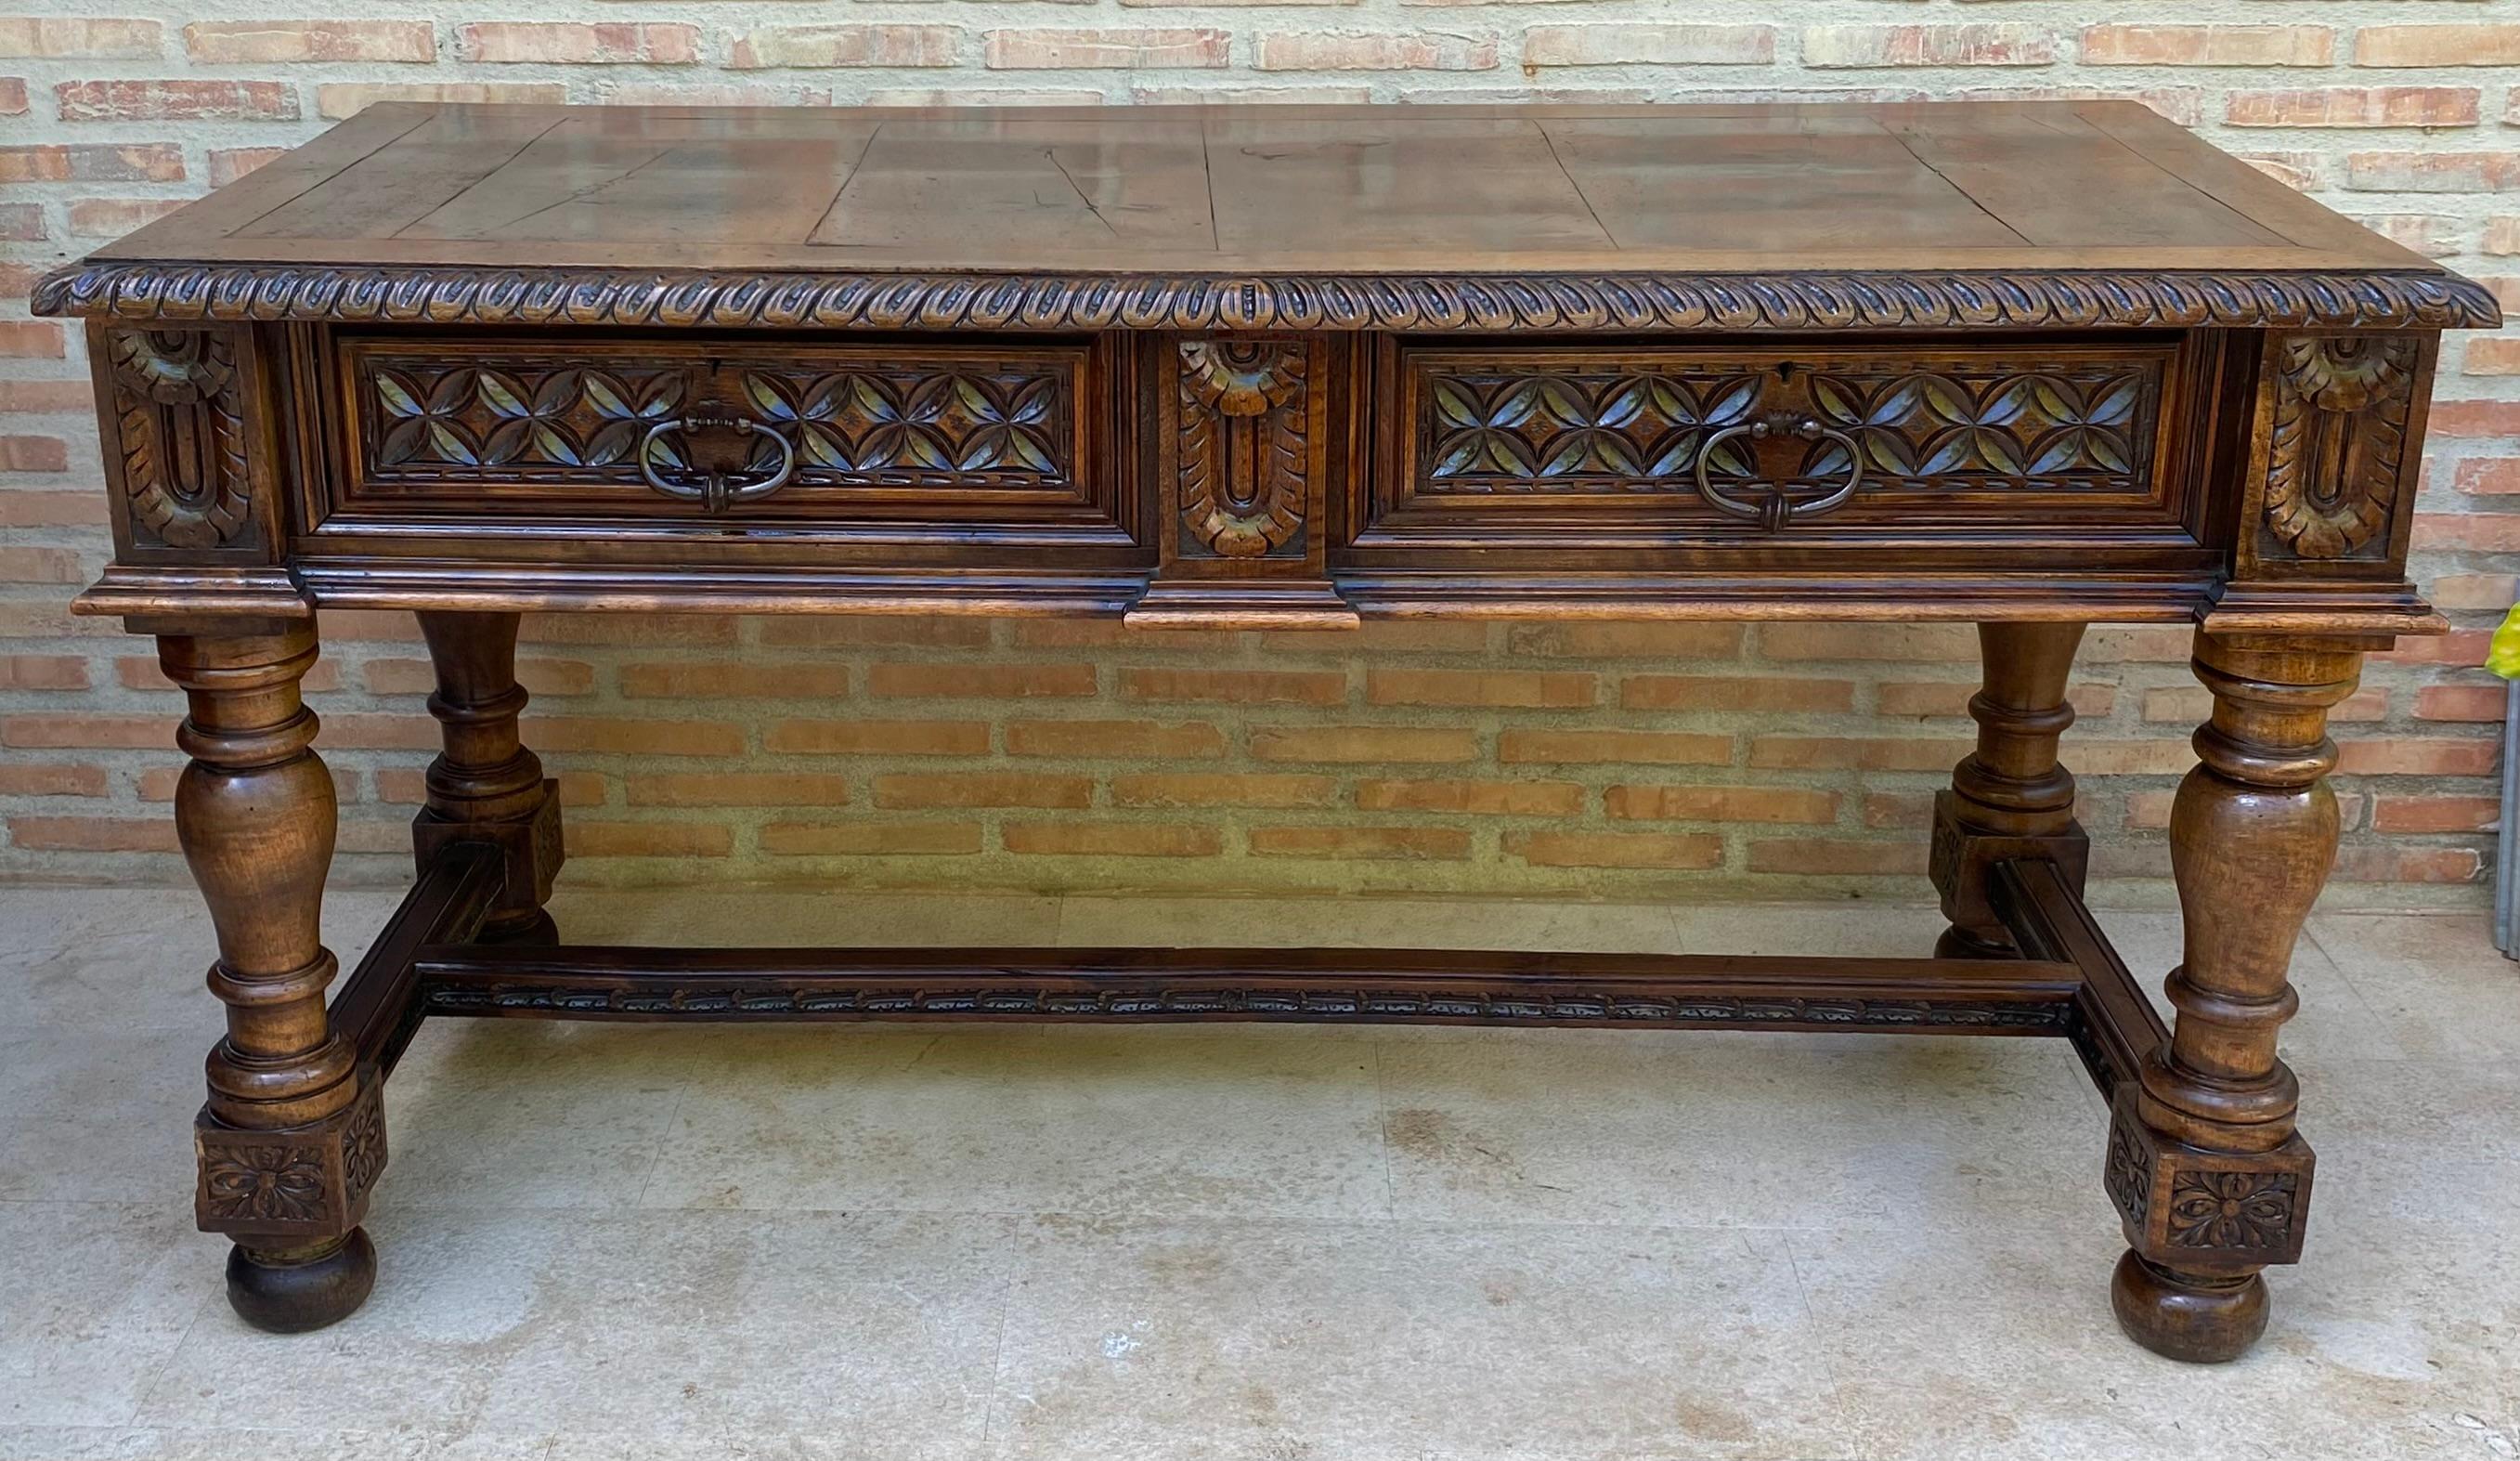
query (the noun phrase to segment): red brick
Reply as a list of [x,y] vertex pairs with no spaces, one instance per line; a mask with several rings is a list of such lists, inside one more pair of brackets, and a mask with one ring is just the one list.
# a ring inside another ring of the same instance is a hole
[[2340,744],[2338,770],[2350,774],[2398,775],[2484,776],[2497,766],[2498,747],[2495,740],[2483,738],[2457,740],[2418,738],[2401,735],[2377,739],[2347,740]]
[[2465,374],[2480,376],[2504,376],[2520,374],[2520,347],[2515,347],[2515,342],[2495,337],[2481,336],[2467,341],[2461,360],[2461,369]]
[[433,63],[436,59],[434,28],[428,21],[364,21],[293,20],[284,21],[198,22],[188,24],[183,33],[186,52],[193,61],[203,64],[328,63]]
[[94,388],[84,379],[72,381],[32,380],[0,381],[0,412],[37,414],[82,411],[91,408]]
[[2509,573],[2479,573],[2475,574],[2445,574],[2434,578],[2428,586],[2427,595],[2438,608],[2452,612],[2503,612],[2520,597],[2520,579]]
[[2482,400],[2478,401],[2435,400],[2427,422],[2428,434],[2433,438],[2499,438],[2520,435],[2520,401]]
[[760,849],[772,855],[843,856],[968,855],[982,850],[983,827],[972,822],[922,822],[884,824],[853,822],[832,825],[775,823],[759,829]]
[[171,852],[178,850],[174,826],[170,818],[130,819],[99,817],[13,816],[7,822],[13,845],[25,850],[105,852],[121,851]]
[[627,801],[632,806],[775,806],[844,805],[849,799],[846,778],[837,775],[796,772],[713,772],[705,773],[670,773],[634,777],[626,782]]
[[1728,734],[1686,733],[1613,730],[1574,731],[1507,730],[1499,737],[1498,759],[1508,763],[1546,763],[1731,764],[1733,756],[1733,738]]
[[1359,783],[1355,792],[1358,808],[1376,811],[1404,810],[1489,815],[1539,816],[1568,816],[1581,812],[1586,795],[1585,787],[1575,783],[1479,780],[1373,780]]
[[157,58],[161,54],[163,26],[157,20],[58,17],[0,17],[0,58],[50,59],[109,59]]
[[983,722],[788,719],[770,722],[763,732],[764,749],[776,753],[806,754],[971,756],[987,754],[990,741],[989,726]]
[[1746,635],[1746,626],[1738,623],[1667,620],[1659,621],[1590,621],[1508,624],[1508,649],[1511,654],[1553,658],[1642,658],[1664,662],[1738,660]]
[[1610,868],[1709,869],[1720,865],[1723,855],[1722,838],[1711,834],[1508,832],[1503,840],[1506,851],[1534,866]]
[[2480,252],[2503,257],[2520,253],[2520,215],[2498,215],[2487,219],[2485,232],[2480,244]]
[[1696,676],[1642,674],[1628,676],[1620,683],[1619,704],[1626,709],[1703,711],[1839,712],[1852,710],[1855,685],[1849,680],[1779,678],[1747,675]]
[[815,616],[772,617],[759,623],[760,643],[769,647],[818,648],[907,647],[982,648],[990,643],[990,622],[986,618],[939,616]]
[[1008,851],[1019,854],[1097,856],[1210,857],[1221,855],[1223,848],[1222,833],[1213,827],[1153,822],[1086,822],[1064,819],[1039,823],[1012,822],[1001,827],[1001,840]]
[[2447,257],[2466,251],[2463,221],[2452,215],[2432,213],[2355,214],[2355,221],[2401,246],[2432,257]]
[[737,39],[727,65],[736,69],[774,68],[944,68],[956,65],[964,32],[959,26],[935,24],[835,24],[762,27]]
[[629,754],[740,756],[746,750],[742,726],[712,721],[640,720],[617,717],[543,716],[527,713],[524,734],[527,744],[543,751]]
[[699,30],[692,24],[665,23],[476,22],[458,25],[454,35],[458,60],[488,64],[689,65],[699,61]]
[[1370,34],[1324,32],[1276,32],[1258,34],[1253,41],[1253,67],[1262,71],[1382,70],[1485,70],[1499,66],[1499,46],[1496,38],[1434,34]]
[[2415,718],[2432,721],[2499,723],[2503,718],[2507,701],[2507,691],[2501,683],[2486,685],[2430,685],[2417,689],[2414,707]]
[[1920,739],[1778,736],[1756,736],[1750,747],[1749,765],[1760,769],[1840,769],[1946,771],[1972,749],[1973,741],[1962,739]]
[[30,203],[0,203],[0,242],[37,242],[49,237],[44,209],[41,205]]
[[1917,840],[1879,841],[1794,840],[1756,840],[1749,845],[1747,865],[1750,872],[1825,877],[1920,877],[1927,869],[1928,847]]
[[1620,785],[1609,787],[1604,796],[1604,813],[1615,819],[1822,824],[1836,821],[1841,798],[1835,793],[1777,787],[1746,787]]
[[2231,155],[2244,163],[2299,192],[2317,192],[2323,188],[2327,172],[2326,160],[2318,155],[2307,153],[2261,153],[2235,152]]
[[1347,675],[1342,671],[1280,671],[1124,666],[1117,670],[1117,690],[1122,697],[1145,700],[1244,704],[1298,704],[1325,706],[1342,704],[1347,698]]
[[989,69],[1099,68],[1106,69],[1209,68],[1226,67],[1230,60],[1230,39],[1228,31],[1212,28],[1113,28],[1057,29],[1006,28],[986,32],[984,63]]
[[0,147],[0,183],[54,182],[180,182],[186,175],[181,149],[172,143],[134,143],[130,144],[57,144]]
[[1254,855],[1362,859],[1458,860],[1469,856],[1471,836],[1464,830],[1453,828],[1366,827],[1345,824],[1314,827],[1258,827],[1246,833],[1249,849]]
[[1968,23],[1964,24],[1855,24],[1812,25],[1802,31],[1802,64],[1809,68],[1966,66],[2046,66],[2055,61],[2053,37],[2041,26],[2007,23]]
[[164,715],[71,713],[24,713],[0,717],[0,745],[16,748],[54,749],[137,749],[172,751],[176,721]]
[[1594,706],[1598,699],[1596,676],[1585,672],[1375,668],[1367,673],[1367,701],[1381,706],[1529,708],[1564,708]]
[[[535,698],[585,695],[594,691],[594,667],[586,662],[537,659],[520,659],[516,665],[517,680]],[[361,678],[372,695],[427,695],[435,689],[434,666],[427,660],[389,657],[368,660],[361,666]],[[334,638],[334,616],[327,614],[322,625],[327,638]]]
[[64,328],[53,320],[0,320],[0,356],[22,358],[63,358],[66,352]]
[[728,857],[734,850],[733,834],[727,827],[715,824],[618,822],[581,818],[570,821],[566,829],[567,850],[574,857]]
[[2334,881],[2400,885],[2410,884],[2461,884],[2479,881],[2483,867],[2483,856],[2474,849],[2418,847],[2384,845],[2344,846],[2340,851],[2333,876]]
[[2500,805],[2498,797],[2418,796],[2384,796],[2375,800],[2374,830],[2384,834],[2435,834],[2489,831],[2499,820]]
[[264,121],[297,120],[301,113],[296,88],[280,82],[244,80],[172,79],[168,80],[100,80],[61,82],[55,89],[61,119],[67,122],[109,120],[226,120]]
[[2520,23],[2425,23],[2362,25],[2355,32],[2354,65],[2386,68],[2470,66],[2520,67]]
[[1323,776],[1277,773],[1170,772],[1124,775],[1110,780],[1112,803],[1125,806],[1192,806],[1307,807],[1328,805],[1335,794],[1336,782]]
[[2346,160],[2346,187],[2357,190],[2439,193],[2493,193],[2520,191],[2520,152],[2434,151],[2382,151],[2350,153]]
[[15,583],[68,584],[84,582],[89,577],[79,550],[68,548],[0,546],[0,581]]
[[2326,128],[2476,126],[2480,121],[2480,91],[2473,87],[2426,86],[2355,86],[2236,91],[2227,94],[2225,119],[2231,125],[2249,127],[2318,127]]
[[1215,725],[1202,723],[1161,724],[1148,721],[1067,720],[1063,721],[1016,721],[1006,726],[1007,750],[1013,755],[1125,759],[1148,758],[1202,758],[1222,756],[1228,750],[1225,735]]
[[1976,662],[1980,653],[1975,628],[1965,623],[1862,623],[1783,622],[1761,624],[1758,642],[1760,652],[1769,659],[1794,661],[1877,661]]
[[59,473],[68,471],[68,443],[60,437],[41,435],[0,435],[0,471],[30,473]]
[[2082,33],[2081,59],[2085,65],[2152,65],[2228,67],[2326,67],[2336,60],[2336,32],[2328,26],[2301,24],[2207,25],[2109,23],[2087,26]]
[[1025,772],[957,772],[949,773],[899,773],[878,776],[874,783],[875,804],[887,809],[924,807],[1082,807],[1091,803],[1093,784],[1089,778]]
[[875,696],[891,698],[963,699],[1002,699],[1088,697],[1096,694],[1096,670],[1092,664],[994,665],[878,663],[868,669],[868,689]]
[[0,796],[102,798],[108,794],[107,775],[103,768],[94,764],[19,761],[0,762]]
[[1545,24],[1528,27],[1523,36],[1523,63],[1526,68],[1612,65],[1769,65],[1776,59],[1775,28],[1762,24],[1613,23],[1609,24]]
[[621,666],[618,679],[622,695],[629,698],[684,698],[803,700],[838,698],[847,694],[849,678],[846,666],[833,664],[751,663],[722,662],[638,662]]
[[152,223],[185,205],[187,199],[86,199],[72,202],[67,210],[68,233],[75,238],[114,239]]
[[566,85],[556,82],[459,82],[414,83],[338,82],[320,84],[316,90],[318,115],[328,118],[348,117],[375,104],[401,101],[453,104],[507,103],[525,105],[556,105],[567,101]]
[[1250,736],[1251,756],[1261,761],[1348,763],[1466,761],[1478,755],[1477,738],[1470,730],[1455,728],[1421,728],[1353,726],[1265,727],[1253,729]]

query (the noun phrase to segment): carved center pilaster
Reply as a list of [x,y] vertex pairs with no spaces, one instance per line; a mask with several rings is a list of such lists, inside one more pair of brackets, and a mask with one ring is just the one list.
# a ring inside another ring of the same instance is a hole
[[2309,560],[2386,557],[2408,453],[2407,434],[2419,373],[2419,342],[2410,335],[2294,335],[2279,337],[2272,345],[2272,409],[2269,432],[2264,521],[2271,554]]
[[254,526],[235,333],[231,331],[113,330],[104,336],[120,472],[133,547],[205,549],[253,545]]
[[1311,345],[1301,341],[1210,339],[1182,342],[1179,351],[1176,453],[1182,556],[1246,559],[1300,552],[1309,495]]

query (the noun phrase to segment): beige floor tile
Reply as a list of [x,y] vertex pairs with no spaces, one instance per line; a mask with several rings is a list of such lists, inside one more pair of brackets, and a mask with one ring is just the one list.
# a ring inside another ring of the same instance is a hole
[[0,1428],[0,1461],[546,1461],[555,1442],[548,1437],[444,1435],[405,1431],[275,1430],[248,1428]]
[[2025,1214],[2105,1216],[2096,1177],[2105,1120],[2070,1054],[2059,1042],[1928,1037],[1809,1037],[1710,1031],[1606,1043],[1581,1031],[1552,1031],[1478,1045],[1392,1044],[1381,1051],[1381,1080],[1396,1215],[1481,1221],[1869,1228],[2019,1222]]
[[534,1438],[562,1432],[656,1438],[795,1432],[882,1443],[887,1457],[966,1455],[983,1418],[1012,1242],[1006,1220],[822,1214],[618,1214],[513,1210],[402,1211],[371,1218],[382,1260],[378,1292],[357,1315],[314,1336],[255,1336],[217,1306],[178,1349],[142,1405],[141,1423],[177,1429],[250,1422],[279,1430],[368,1430]]
[[700,1031],[656,1026],[451,1019],[425,1024],[385,1087],[391,1162],[380,1186],[378,1199],[407,1206],[635,1208],[699,1056]]
[[2481,910],[2469,913],[2407,915],[2318,915],[2311,922],[2310,935],[2408,1057],[2509,1060],[2520,1056],[2520,967],[2493,947],[2489,914]]
[[1202,1461],[1206,1458],[1416,1458],[1430,1454],[1506,1458],[1811,1457],[1844,1450],[1845,1436],[1781,1243],[1775,1235],[1642,1228],[1565,1230],[1452,1224],[1162,1223],[1043,1219],[1028,1237],[1015,1278],[990,1432],[992,1457],[1095,1458],[1099,1461]]
[[194,1260],[188,1216],[177,1204],[131,1206],[61,1202],[0,1202],[0,1427],[118,1426],[130,1420],[148,1384],[163,1368],[211,1297]]
[[1224,1028],[1154,1031],[1089,1027],[956,1030],[912,1042],[846,1027],[764,1031],[711,1043],[666,1142],[645,1201],[652,1207],[1174,1214],[1379,1215],[1388,1209],[1370,1042],[1362,1039],[1254,1039]]
[[202,1062],[219,1027],[204,1029],[68,1029],[39,1027],[0,1037],[0,1200],[185,1205],[195,1180],[191,1123],[203,1099]]

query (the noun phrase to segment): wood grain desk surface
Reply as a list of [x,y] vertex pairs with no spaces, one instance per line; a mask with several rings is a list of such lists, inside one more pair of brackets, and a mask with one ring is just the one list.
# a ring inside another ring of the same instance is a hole
[[278,259],[343,264],[673,264],[722,268],[1010,269],[1051,265],[1151,271],[1600,268],[1681,270],[1881,267],[2441,270],[2197,140],[2136,103],[1651,107],[1378,107],[915,110],[381,105],[273,164],[95,255],[155,260]]

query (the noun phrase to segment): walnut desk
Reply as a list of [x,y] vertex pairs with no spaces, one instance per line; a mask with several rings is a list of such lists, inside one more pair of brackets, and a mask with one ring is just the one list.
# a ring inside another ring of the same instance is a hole
[[[235,1238],[228,1288],[240,1313],[278,1330],[333,1322],[367,1297],[377,1257],[359,1225],[386,1158],[381,1090],[423,1018],[1441,1021],[2062,1036],[2113,1105],[2092,1161],[2126,1232],[2114,1309],[2139,1343],[2187,1360],[2236,1356],[2265,1326],[2263,1267],[2298,1258],[2314,1164],[2277,1045],[2290,951],[2336,845],[2325,711],[2354,690],[2362,653],[2443,627],[2404,575],[2419,446],[2441,331],[2499,324],[2485,291],[2347,222],[2131,104],[910,111],[382,106],[39,284],[34,308],[86,319],[117,556],[78,607],[151,635],[189,701],[175,821],[219,936],[207,983],[228,1009],[198,1125],[200,1223]],[[558,803],[519,732],[514,636],[519,611],[1115,615],[1138,626],[1345,628],[1368,616],[1940,618],[1982,626],[1979,740],[1938,803],[1930,867],[1952,927],[1931,958],[1873,960],[1204,949],[686,950],[563,945],[541,908],[563,854]],[[2086,845],[2058,750],[2072,655],[2089,621],[2188,621],[2213,706],[2171,828],[2188,933],[2166,1027],[2080,902]],[[428,768],[410,897],[342,986],[317,931],[336,805],[297,689],[332,606],[415,611],[435,662],[443,750]]]

